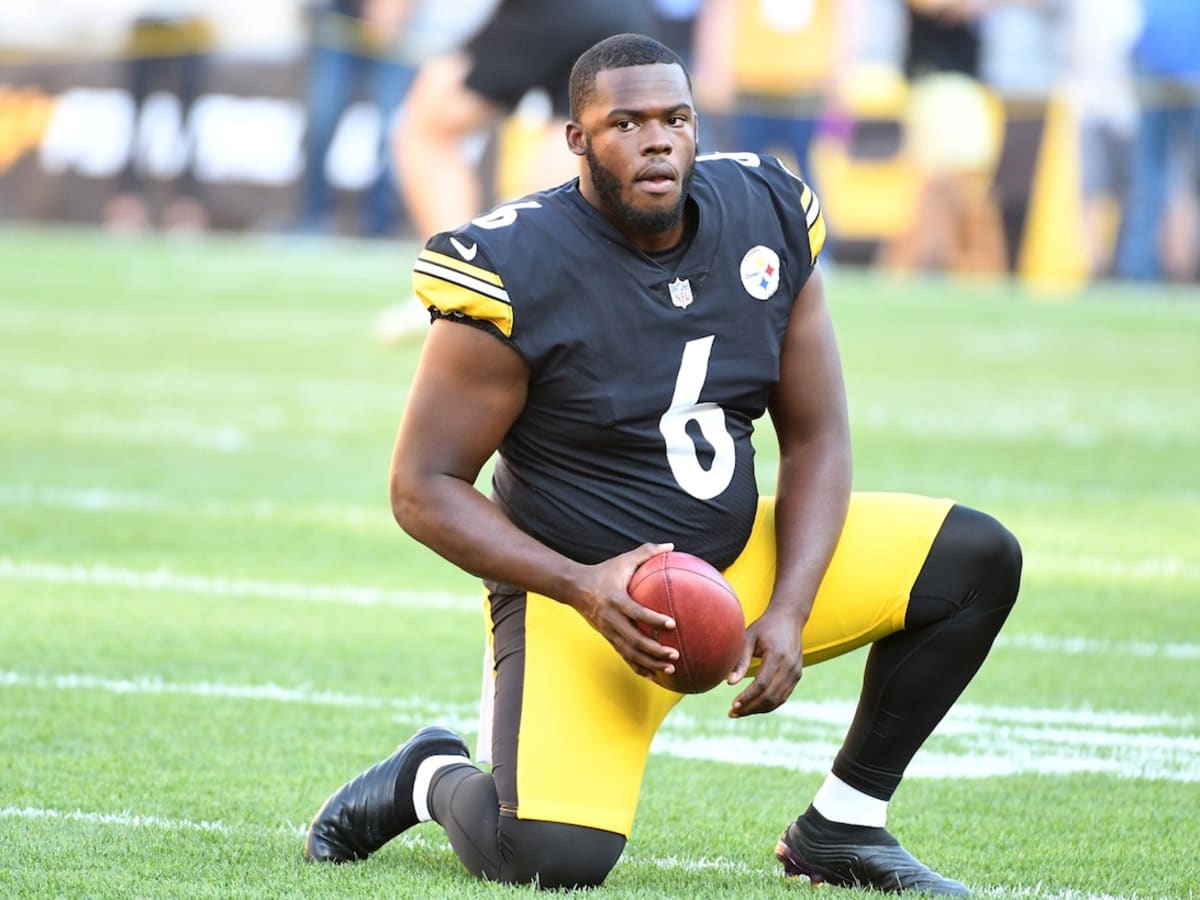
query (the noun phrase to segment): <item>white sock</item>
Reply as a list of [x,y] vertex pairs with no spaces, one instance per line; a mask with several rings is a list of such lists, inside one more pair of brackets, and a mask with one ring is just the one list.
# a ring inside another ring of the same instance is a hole
[[887,802],[870,796],[850,786],[830,772],[811,803],[820,814],[831,821],[847,824],[874,827],[886,827]]
[[428,797],[433,779],[441,769],[456,765],[471,765],[470,759],[462,755],[433,755],[426,758],[419,763],[414,782],[413,793],[413,800],[418,822],[432,821],[432,817],[428,804]]

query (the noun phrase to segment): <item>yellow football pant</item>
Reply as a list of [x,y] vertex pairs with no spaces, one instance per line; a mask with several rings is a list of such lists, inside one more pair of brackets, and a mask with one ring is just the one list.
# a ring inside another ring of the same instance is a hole
[[[529,593],[525,616],[525,657],[516,766],[517,818],[562,822],[630,834],[650,743],[668,712],[682,697],[636,675],[603,637],[569,606]],[[905,494],[854,493],[845,526],[802,636],[806,666],[840,655],[902,629],[911,589],[953,501]],[[775,572],[774,499],[763,498],[748,545],[725,573],[738,595],[749,623],[761,615],[770,598]]]

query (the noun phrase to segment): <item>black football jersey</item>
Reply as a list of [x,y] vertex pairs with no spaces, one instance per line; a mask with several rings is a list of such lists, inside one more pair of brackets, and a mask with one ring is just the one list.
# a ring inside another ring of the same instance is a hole
[[499,449],[492,496],[520,528],[576,561],[593,564],[649,541],[669,541],[723,569],[736,558],[752,531],[758,498],[751,435],[779,376],[781,346],[795,297],[811,272],[826,235],[819,204],[812,191],[775,159],[748,154],[714,154],[698,158],[690,195],[699,223],[687,252],[667,266],[629,244],[580,194],[577,180],[499,207],[456,231],[431,237],[414,265],[415,293],[436,315],[482,327],[512,346],[526,361],[531,373],[527,403]]

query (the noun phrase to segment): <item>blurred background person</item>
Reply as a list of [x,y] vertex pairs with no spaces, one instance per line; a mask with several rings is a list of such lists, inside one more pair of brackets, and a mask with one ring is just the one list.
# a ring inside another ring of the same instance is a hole
[[402,44],[408,19],[417,0],[324,0],[307,6],[311,42],[308,51],[306,104],[308,120],[299,232],[323,235],[333,230],[334,192],[327,175],[327,160],[339,124],[347,108],[359,98],[374,104],[381,122],[377,173],[366,190],[362,207],[362,232],[374,238],[392,234],[399,212],[399,190],[387,150],[392,120],[414,75],[414,67],[405,59]]
[[971,0],[908,0],[904,68],[910,87],[904,125],[904,142],[918,184],[910,224],[884,248],[883,263],[895,272],[944,268],[962,271],[993,271],[1003,268],[1006,254],[999,215],[990,197],[991,181],[1000,150],[1002,129],[999,100],[985,88],[980,76],[982,3]]
[[[479,137],[498,132],[522,102],[540,93],[548,109],[532,140],[525,134],[519,144],[520,163],[506,160],[497,175],[499,200],[571,179],[577,174],[577,161],[565,145],[565,127],[570,111],[568,84],[572,63],[585,50],[609,35],[626,32],[649,33],[655,24],[643,0],[501,0],[468,40],[422,64],[406,99],[393,142],[393,152],[411,222],[419,241],[464,223],[483,212],[490,203],[480,168]],[[429,316],[419,301],[411,297],[382,311],[372,326],[375,339],[388,345],[425,333]]]
[[575,174],[575,161],[566,148],[563,134],[569,111],[567,84],[571,64],[581,52],[608,35],[624,32],[647,32],[654,26],[643,0],[501,0],[491,15],[465,44],[422,64],[404,105],[404,117],[394,140],[394,157],[404,183],[409,215],[420,240],[465,222],[485,209],[484,187],[478,170],[465,145],[469,137],[496,127],[532,89],[541,89],[549,98],[551,117],[536,166],[539,187],[567,180]]
[[989,265],[983,270],[990,275],[1001,275],[1024,264],[1026,237],[1030,223],[1032,185],[1047,149],[1059,136],[1052,131],[1057,124],[1051,109],[1052,100],[1060,86],[1063,72],[1063,11],[1066,0],[967,0],[978,9],[980,45],[979,77],[991,101],[995,144],[986,206],[999,216],[1002,232],[998,242],[1004,250],[998,265]]
[[[1158,279],[1165,273],[1177,278],[1193,274],[1196,249],[1194,207],[1200,173],[1200,3],[1195,0],[1143,0],[1143,25],[1134,49],[1133,64],[1140,110],[1133,150],[1129,189],[1123,214],[1116,260],[1116,274],[1125,279],[1143,280]],[[1188,201],[1172,210],[1167,200],[1171,194]]]
[[[176,115],[181,126],[175,132],[184,136],[191,111],[205,86],[214,30],[202,0],[154,0],[141,3],[131,24],[123,52],[126,83],[134,105],[135,123],[143,123],[148,115]],[[152,147],[138,137],[144,129],[134,126],[128,159],[117,179],[117,192],[108,200],[103,213],[106,226],[112,231],[139,231],[156,222],[172,232],[192,232],[207,229],[210,218],[191,167],[189,149],[181,136],[173,147]]]
[[1027,222],[1030,187],[1037,164],[1047,104],[1059,77],[1059,0],[908,0],[905,70],[910,86],[905,128],[906,150],[912,161],[918,181],[914,212],[909,227],[886,247],[883,261],[893,270],[939,269],[997,278],[1014,268]]
[[1120,216],[1120,205],[1128,190],[1131,146],[1137,124],[1138,112],[1132,69],[1132,50],[1141,28],[1141,0],[1108,0],[1102,15],[1098,15],[1094,0],[1066,0],[1064,14],[1065,50],[1064,92],[1077,121],[1079,185],[1082,205],[1081,237],[1090,278],[1111,274],[1113,252]]
[[689,67],[694,66],[694,43],[697,17],[710,0],[648,0],[648,7],[652,22],[652,28],[649,34],[676,51]]
[[[722,149],[777,155],[798,169],[803,178],[820,192],[820,172],[814,172],[809,153],[823,118],[840,118],[840,80],[850,69],[855,57],[856,41],[863,28],[863,0],[807,0],[798,3],[781,0],[704,0],[696,23],[694,80],[697,102],[703,111],[719,113],[727,120]],[[836,212],[830,214],[832,234],[836,234]]]

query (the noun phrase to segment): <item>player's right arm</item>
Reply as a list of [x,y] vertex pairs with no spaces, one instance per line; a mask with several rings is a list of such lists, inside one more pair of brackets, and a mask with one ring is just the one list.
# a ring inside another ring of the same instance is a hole
[[397,435],[390,472],[390,492],[394,518],[407,533],[459,567],[479,577],[524,588],[571,605],[606,638],[639,675],[671,670],[675,651],[645,636],[635,623],[644,622],[654,628],[673,628],[672,620],[634,602],[626,589],[636,566],[671,545],[646,544],[595,566],[581,565],[546,546],[513,525],[504,512],[473,486],[479,473],[520,414],[526,398],[529,374],[525,360],[510,346],[483,329],[438,318],[427,335]]

